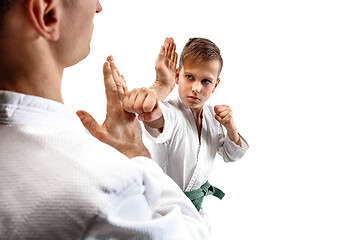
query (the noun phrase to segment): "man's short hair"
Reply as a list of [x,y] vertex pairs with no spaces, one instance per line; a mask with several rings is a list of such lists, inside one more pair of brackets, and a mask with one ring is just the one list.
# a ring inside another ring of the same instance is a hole
[[180,56],[179,64],[179,68],[181,69],[185,60],[188,58],[195,59],[199,59],[203,61],[205,61],[218,60],[220,64],[218,76],[219,76],[222,69],[223,64],[223,60],[221,54],[220,55],[220,50],[216,45],[216,44],[209,40],[204,38],[190,38],[188,42],[185,45]]
[[3,17],[6,12],[7,12],[10,7],[10,5],[16,1],[18,0],[0,0],[0,30],[3,24]]
[[[0,29],[2,28],[3,24],[3,18],[6,12],[8,11],[12,4],[20,0],[0,0]],[[73,2],[75,2],[75,0],[64,0],[64,1],[68,6],[72,6]]]

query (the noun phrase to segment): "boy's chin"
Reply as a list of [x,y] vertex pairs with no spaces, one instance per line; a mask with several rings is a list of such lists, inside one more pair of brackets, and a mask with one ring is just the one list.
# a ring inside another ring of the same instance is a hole
[[185,103],[183,102],[185,106],[191,109],[198,109],[202,108],[204,104],[198,103],[193,103],[185,102]]

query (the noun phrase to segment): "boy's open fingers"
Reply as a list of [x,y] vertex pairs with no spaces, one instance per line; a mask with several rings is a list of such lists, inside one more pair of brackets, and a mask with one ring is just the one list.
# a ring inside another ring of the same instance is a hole
[[173,60],[175,67],[176,69],[177,64],[178,56],[177,52],[175,52],[174,61]]
[[175,62],[176,60],[176,54],[177,56],[176,49],[176,45],[177,44],[173,43],[173,46],[171,54],[171,58],[170,58],[172,62]]
[[169,48],[167,52],[167,59],[168,57],[171,61],[173,59],[173,55],[175,51],[176,47],[176,46],[172,39],[171,38],[171,43],[169,44]]
[[163,46],[165,55],[166,57],[169,47],[170,43],[170,39],[168,38],[167,37],[164,41]]

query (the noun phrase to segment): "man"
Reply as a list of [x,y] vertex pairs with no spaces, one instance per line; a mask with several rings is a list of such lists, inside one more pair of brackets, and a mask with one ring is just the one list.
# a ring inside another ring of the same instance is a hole
[[[99,0],[0,0],[0,191],[0,239],[205,239],[209,238],[206,228],[196,210],[173,181],[168,178],[154,162],[144,157],[150,155],[142,142],[138,121],[134,115],[123,111],[122,102],[127,89],[123,78],[116,68],[112,58],[108,58],[103,67],[105,87],[108,102],[107,117],[99,132],[106,137],[111,132],[110,144],[113,148],[100,142],[85,132],[79,119],[62,104],[61,85],[63,70],[85,58],[89,54],[93,25],[93,16],[102,10]],[[78,112],[79,117],[83,118],[84,113]]]

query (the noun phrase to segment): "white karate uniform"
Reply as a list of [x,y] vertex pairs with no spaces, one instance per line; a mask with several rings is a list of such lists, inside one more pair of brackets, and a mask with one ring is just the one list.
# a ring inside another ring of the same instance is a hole
[[189,191],[197,189],[209,179],[217,152],[222,156],[225,162],[231,162],[239,160],[245,153],[248,148],[246,141],[241,138],[242,147],[235,144],[226,133],[226,130],[215,118],[214,108],[206,104],[203,108],[203,115],[200,142],[199,140],[197,128],[191,109],[185,106],[179,98],[172,100],[160,104],[165,123],[162,133],[155,129],[144,126],[145,130],[145,135],[151,140],[146,142],[154,159],[164,171],[168,175],[178,184],[183,191]]
[[63,104],[46,99],[12,92],[0,91],[0,239],[147,239],[208,239],[209,235],[203,221],[190,202],[183,194],[180,188],[150,159],[141,157],[129,159],[111,147],[100,142],[87,133],[76,115],[67,110]]

